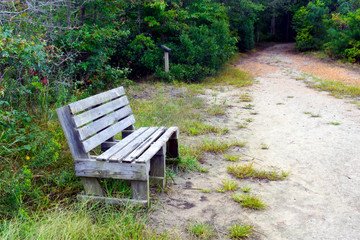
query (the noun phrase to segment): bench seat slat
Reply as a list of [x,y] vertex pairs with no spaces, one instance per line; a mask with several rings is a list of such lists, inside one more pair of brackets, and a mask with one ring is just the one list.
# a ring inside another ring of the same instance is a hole
[[131,134],[116,144],[100,155],[95,158],[98,160],[107,160],[112,156],[123,148],[127,145],[137,137],[148,129],[148,127],[142,127],[136,130]]
[[83,142],[84,149],[87,153],[88,152],[103,142],[117,134],[119,132],[123,130],[131,125],[135,123],[135,119],[133,115],[131,115],[115,124],[102,131],[88,139],[84,141]]
[[75,161],[75,172],[76,176],[87,177],[110,178],[118,179],[137,180],[146,180],[147,176],[146,172],[148,171],[148,167],[146,164],[142,164],[120,163],[116,162],[94,161]]
[[160,127],[157,131],[148,138],[141,143],[141,145],[140,145],[126,157],[121,161],[125,162],[131,162],[145,151],[159,136],[165,132],[166,128],[167,127]]
[[104,117],[84,126],[78,130],[80,137],[81,140],[83,140],[98,132],[116,122],[132,113],[131,107],[129,105],[117,110],[117,111],[105,116]]
[[109,113],[126,105],[130,103],[129,102],[126,96],[124,96],[120,98],[110,102],[108,102],[104,104],[92,109],[78,115],[74,116],[74,121],[76,126],[79,127],[88,123]]
[[95,105],[97,105],[105,102],[118,97],[123,96],[125,93],[123,86],[106,92],[101,93],[85,99],[69,104],[72,114],[74,114],[78,113]]
[[138,163],[143,163],[147,161],[153,157],[160,149],[169,139],[177,130],[178,132],[178,127],[170,127],[165,133],[144,152],[135,162]]
[[146,131],[136,138],[130,143],[118,152],[109,158],[109,160],[114,161],[122,161],[124,157],[125,157],[135,149],[146,139],[154,133],[159,128],[155,127],[150,127],[152,128],[148,128]]

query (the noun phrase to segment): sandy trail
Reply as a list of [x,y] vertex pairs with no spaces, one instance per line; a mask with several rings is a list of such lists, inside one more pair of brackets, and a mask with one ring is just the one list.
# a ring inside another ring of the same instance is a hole
[[[211,223],[217,230],[216,239],[227,239],[228,227],[235,223],[246,223],[254,225],[257,231],[254,239],[360,239],[360,163],[360,109],[343,99],[337,99],[324,92],[319,92],[309,88],[304,82],[295,79],[302,75],[301,68],[304,61],[315,66],[317,60],[305,59],[291,53],[292,45],[286,44],[277,44],[243,60],[236,66],[257,74],[257,84],[245,89],[238,89],[230,87],[221,87],[207,91],[202,97],[212,104],[216,94],[216,102],[229,104],[225,117],[209,119],[212,124],[227,128],[231,131],[220,139],[235,139],[248,141],[245,148],[233,148],[230,153],[244,155],[242,162],[253,161],[257,168],[290,170],[291,174],[286,180],[273,182],[254,180],[237,180],[241,187],[251,187],[251,193],[258,195],[268,203],[267,210],[257,211],[244,209],[230,198],[233,193],[220,193],[215,190],[209,193],[204,193],[199,189],[215,189],[220,187],[223,179],[232,178],[226,171],[226,167],[231,164],[221,155],[206,154],[204,166],[209,168],[209,173],[194,173],[175,178],[176,183],[168,193],[160,196],[162,203],[152,214],[152,225],[160,230],[169,230],[182,239],[190,239],[186,229],[190,222],[198,221]],[[244,109],[245,103],[238,100],[245,91],[254,97],[252,110]],[[342,70],[350,81],[360,81],[360,75],[350,71]],[[245,129],[238,127],[251,118],[253,120]],[[260,149],[263,144],[270,147],[266,150]],[[330,124],[335,122],[341,125]]]

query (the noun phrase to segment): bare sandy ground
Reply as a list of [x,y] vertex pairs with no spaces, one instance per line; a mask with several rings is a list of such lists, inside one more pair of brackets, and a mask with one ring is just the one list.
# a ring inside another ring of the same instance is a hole
[[[157,195],[160,204],[156,205],[150,221],[151,227],[160,231],[167,230],[173,234],[174,238],[191,239],[186,229],[189,224],[196,221],[206,222],[214,226],[217,232],[215,239],[228,239],[228,228],[234,223],[244,223],[251,224],[257,229],[253,239],[360,239],[360,110],[345,99],[337,99],[323,92],[308,88],[304,82],[295,80],[306,70],[300,66],[305,62],[310,66],[316,64],[316,60],[306,59],[292,53],[292,44],[278,44],[242,60],[236,67],[255,73],[258,83],[248,88],[238,89],[225,86],[207,90],[203,96],[211,105],[215,102],[227,104],[227,110],[225,116],[208,119],[209,123],[230,129],[229,133],[223,136],[205,136],[209,138],[220,138],[224,140],[245,140],[248,144],[243,148],[232,148],[228,153],[243,155],[241,163],[252,161],[257,168],[286,170],[291,172],[288,178],[282,181],[241,180],[230,177],[225,168],[231,164],[221,155],[207,154],[203,166],[209,168],[209,173],[194,173],[176,177],[175,183],[167,193]],[[221,193],[214,190],[222,186],[222,180],[227,178],[235,179],[240,187],[251,187],[251,193],[260,196],[268,205],[266,210],[257,211],[245,209],[231,199],[232,193]],[[253,96],[253,109],[244,109],[248,103],[240,102],[240,95],[246,92]],[[345,78],[360,82],[360,75],[343,69],[338,74],[347,74]],[[251,121],[246,128],[238,127],[247,121]],[[200,189],[214,189],[209,193],[205,193]],[[267,150],[261,149],[262,145],[270,146]]]

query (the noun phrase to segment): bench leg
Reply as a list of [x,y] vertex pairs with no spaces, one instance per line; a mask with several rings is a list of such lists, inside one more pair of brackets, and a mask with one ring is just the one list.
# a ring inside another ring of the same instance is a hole
[[96,178],[83,177],[82,176],[81,181],[84,187],[85,191],[86,194],[89,195],[104,196],[104,193],[100,183],[98,179]]
[[163,189],[165,188],[166,184],[166,164],[165,160],[166,150],[166,146],[164,145],[155,156],[154,155],[150,161],[150,179],[152,184],[158,185]]
[[145,181],[131,181],[132,197],[132,199],[137,200],[146,200],[148,203],[149,205],[149,180]]
[[170,158],[179,158],[179,154],[178,137],[179,133],[177,130],[169,139],[167,143],[167,157]]

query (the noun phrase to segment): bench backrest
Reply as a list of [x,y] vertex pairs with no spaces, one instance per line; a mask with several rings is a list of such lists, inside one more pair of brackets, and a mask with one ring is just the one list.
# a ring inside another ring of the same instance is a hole
[[57,113],[74,159],[83,158],[89,158],[89,151],[90,151],[99,145],[135,123],[134,117],[123,87],[121,87],[95,95],[91,97],[75,102],[61,108],[57,109]]

